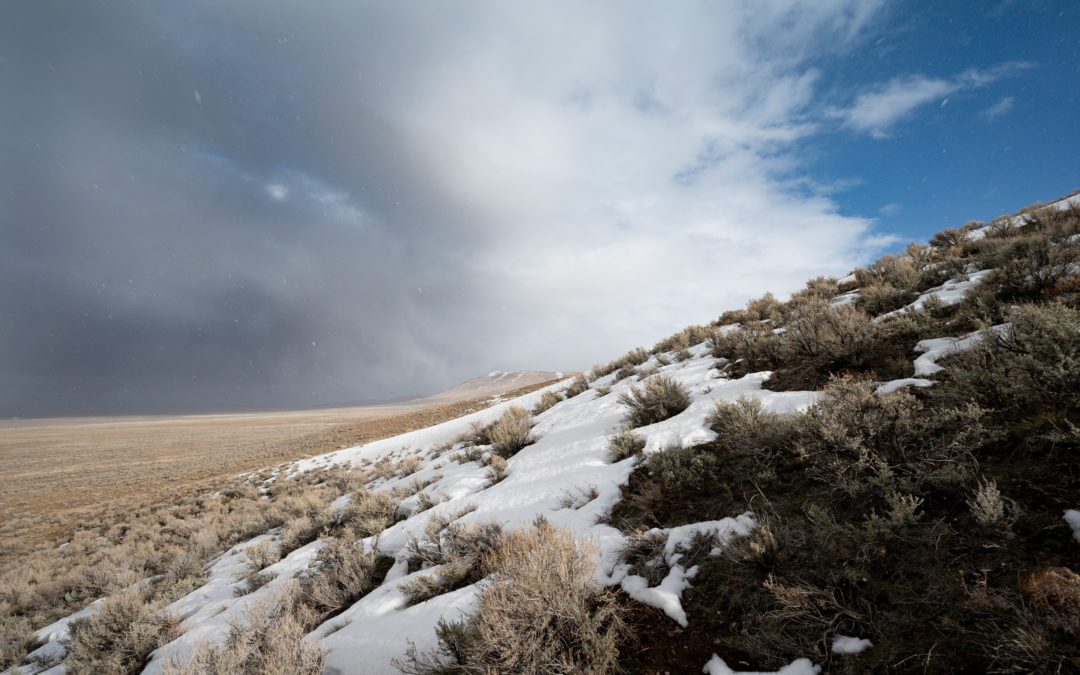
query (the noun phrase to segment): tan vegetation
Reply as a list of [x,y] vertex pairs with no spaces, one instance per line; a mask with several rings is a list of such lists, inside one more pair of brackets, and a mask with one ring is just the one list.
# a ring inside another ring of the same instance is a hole
[[627,633],[621,610],[610,591],[595,582],[596,548],[589,545],[579,547],[572,532],[541,522],[531,528],[500,534],[482,557],[482,570],[492,581],[481,592],[477,613],[469,618],[454,622],[441,621],[437,630],[440,646],[435,653],[421,653],[412,648],[398,665],[406,673],[609,673],[617,670],[618,648]]
[[[63,512],[57,496],[49,497],[49,490],[39,492],[39,500],[52,499],[51,511],[4,522],[3,576],[0,580],[0,668],[15,664],[35,646],[32,630],[152,576],[158,579],[140,589],[146,605],[159,608],[197,588],[203,581],[203,565],[222,550],[279,526],[283,528],[275,547],[247,552],[249,573],[237,593],[253,592],[270,580],[270,576],[254,569],[322,535],[333,536],[348,529],[360,537],[377,533],[395,520],[399,497],[384,493],[368,493],[360,488],[380,476],[402,476],[420,462],[409,455],[363,469],[336,468],[312,471],[294,478],[276,477],[271,468],[254,474],[198,480],[188,477],[177,484],[160,483],[154,468],[133,460],[131,471],[146,470],[145,485],[126,497],[109,492],[104,504]],[[290,459],[336,449],[352,440],[367,441],[380,434],[393,435],[472,411],[487,404],[484,400],[363,423],[332,427],[323,433],[303,435],[301,445],[288,450]],[[83,460],[90,476],[96,476],[91,448],[85,447],[82,455],[68,457],[52,456],[59,480]],[[197,479],[203,471],[218,471],[232,459],[192,465],[191,472]],[[332,500],[350,492],[354,497],[344,511],[327,508]],[[128,486],[125,480],[113,485],[102,479],[102,488],[109,491]],[[263,461],[238,451],[236,462]],[[18,475],[29,470],[6,465],[3,469]],[[155,487],[160,491],[151,495],[140,492]],[[118,460],[106,457],[105,468]]]
[[685,410],[691,404],[691,398],[685,388],[673,379],[664,375],[658,375],[645,380],[643,387],[631,386],[629,391],[619,396],[619,402],[628,408],[627,421],[632,427],[644,426],[663,421]]

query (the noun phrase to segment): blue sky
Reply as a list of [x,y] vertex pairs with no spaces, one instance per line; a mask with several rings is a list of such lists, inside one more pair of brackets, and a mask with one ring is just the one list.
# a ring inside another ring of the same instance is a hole
[[782,297],[818,275],[838,276],[940,229],[999,215],[1079,188],[1077,2],[940,2],[872,0],[735,0],[404,3],[331,0],[314,6],[282,0],[194,0],[180,4],[41,1],[0,6],[0,338],[0,415],[315,406],[427,394],[495,369],[578,370],[715,317],[769,291]]
[[[1080,188],[1080,166],[1075,151],[1080,145],[1080,50],[1076,49],[1075,27],[1080,21],[1080,4],[1072,2],[1016,2],[995,3],[900,3],[890,8],[880,30],[869,33],[858,51],[822,62],[830,89],[853,98],[881,91],[881,82],[897,81],[898,89],[927,90],[926,98],[898,116],[878,136],[840,125],[808,142],[805,151],[812,159],[811,171],[823,184],[838,180],[848,188],[831,193],[843,213],[877,216],[880,227],[921,242],[938,230],[974,219],[988,219],[1036,201],[1049,200]],[[986,84],[964,84],[964,74],[973,71],[988,75]],[[929,83],[939,83],[946,92],[932,95]]]

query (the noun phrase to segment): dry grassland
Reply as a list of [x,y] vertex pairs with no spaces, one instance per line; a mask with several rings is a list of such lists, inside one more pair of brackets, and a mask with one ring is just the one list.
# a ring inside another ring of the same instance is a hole
[[[42,544],[62,541],[81,524],[92,523],[133,509],[174,500],[198,490],[212,490],[217,482],[241,472],[255,470],[399,434],[449,420],[491,405],[489,397],[418,409],[424,402],[309,411],[209,415],[55,419],[0,422],[0,563]],[[519,395],[543,387],[547,382],[516,390],[507,395]]]

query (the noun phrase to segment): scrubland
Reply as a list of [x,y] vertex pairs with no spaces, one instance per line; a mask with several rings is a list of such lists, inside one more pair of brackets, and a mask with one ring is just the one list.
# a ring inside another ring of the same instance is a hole
[[[297,672],[397,670],[410,673],[720,672],[789,668],[788,672],[1073,672],[1080,668],[1080,290],[1080,209],[1074,200],[1034,206],[990,223],[970,223],[836,279],[816,278],[785,302],[768,295],[574,378],[455,422],[289,465],[230,478],[218,487],[74,536],[68,545],[12,570],[1,589],[4,662],[35,670],[60,662],[73,672]],[[39,632],[42,622],[103,597],[66,626]],[[44,568],[69,556],[91,562]]]

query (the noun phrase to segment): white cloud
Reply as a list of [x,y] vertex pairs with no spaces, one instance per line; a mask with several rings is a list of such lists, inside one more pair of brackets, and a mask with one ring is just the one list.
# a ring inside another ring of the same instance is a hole
[[879,138],[888,137],[890,127],[913,114],[916,109],[937,100],[943,108],[951,95],[958,92],[980,88],[1028,66],[1024,63],[1012,62],[986,70],[969,70],[951,78],[930,78],[920,75],[895,78],[858,95],[851,106],[846,108],[832,108],[827,111],[828,116],[842,120],[845,127]]
[[1011,111],[1015,103],[1015,97],[1008,96],[1003,98],[995,104],[983,112],[983,116],[989,120],[993,120],[1006,114]]
[[807,65],[825,43],[838,50],[872,19],[867,2],[839,1],[808,4],[788,2],[707,4],[692,10],[644,4],[633,9],[575,5],[573,24],[545,6],[494,6],[484,25],[500,27],[437,45],[439,58],[420,58],[409,80],[380,100],[385,117],[403,126],[446,192],[469,204],[478,228],[487,232],[474,263],[497,279],[491,325],[516,327],[514,341],[504,348],[511,368],[543,355],[549,365],[567,356],[567,345],[594,358],[661,337],[690,322],[700,322],[766,291],[789,293],[813,275],[846,273],[887,241],[870,235],[872,220],[840,215],[831,199],[804,188],[806,178],[796,154],[797,143],[817,131],[809,116],[819,74]]
[[284,201],[288,195],[288,188],[284,185],[275,183],[266,185],[266,190],[269,196],[276,201]]

